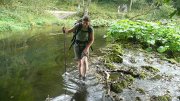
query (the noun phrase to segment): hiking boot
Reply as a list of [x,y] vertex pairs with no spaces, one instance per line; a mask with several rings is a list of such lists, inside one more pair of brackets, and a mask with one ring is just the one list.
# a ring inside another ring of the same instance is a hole
[[85,75],[84,77],[83,75],[82,80],[85,81],[86,79]]
[[79,79],[81,80],[82,79],[82,75],[79,75]]

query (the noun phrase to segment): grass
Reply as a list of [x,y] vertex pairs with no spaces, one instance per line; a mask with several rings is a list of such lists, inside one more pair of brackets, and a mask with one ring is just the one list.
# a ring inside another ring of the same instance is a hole
[[[66,25],[70,27],[70,26],[74,25],[74,22],[82,17],[82,16],[83,15],[82,10],[80,14],[70,17],[65,20],[59,20],[50,14],[46,13],[45,10],[56,10],[73,11],[77,11],[78,2],[67,0],[69,1],[55,0],[45,0],[43,1],[39,0],[35,1],[31,0],[27,1],[28,0],[22,0],[21,2],[17,0],[8,0],[6,5],[0,5],[0,33],[2,33],[6,31],[10,31],[15,32],[28,30],[45,26],[50,26],[56,24],[62,26]],[[89,14],[92,20],[92,25],[98,27],[98,26],[102,26],[102,27],[111,25],[114,21],[114,20],[118,19],[131,18],[145,12],[152,8],[146,6],[146,10],[144,9],[132,9],[132,11],[125,14],[119,14],[117,13],[117,9],[119,5],[113,2],[92,2],[89,7]],[[147,17],[148,15],[140,16],[134,19],[148,19]],[[164,9],[167,10],[168,12],[168,9]]]
[[39,27],[54,24],[52,23],[58,22],[57,18],[56,18],[53,16],[47,13],[41,13],[41,11],[34,13],[36,12],[28,13],[28,10],[30,9],[21,9],[20,11],[19,7],[17,10],[13,11],[13,9],[9,9],[10,8],[6,9],[1,9],[0,14],[0,32],[9,31],[21,31],[30,29],[34,27]]

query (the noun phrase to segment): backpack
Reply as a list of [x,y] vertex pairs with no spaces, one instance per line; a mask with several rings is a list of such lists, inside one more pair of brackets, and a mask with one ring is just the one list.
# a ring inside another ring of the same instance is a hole
[[[73,33],[73,38],[71,39],[71,43],[72,41],[70,48],[69,46],[69,51],[74,44],[75,44],[76,40],[76,35],[77,35],[80,30],[81,32],[82,26],[82,19],[78,20],[74,25],[79,24],[78,26]],[[90,37],[89,33],[91,32],[91,30],[90,26],[88,26],[88,42],[89,40],[89,35]],[[93,50],[92,45],[91,47],[90,47],[93,52]]]

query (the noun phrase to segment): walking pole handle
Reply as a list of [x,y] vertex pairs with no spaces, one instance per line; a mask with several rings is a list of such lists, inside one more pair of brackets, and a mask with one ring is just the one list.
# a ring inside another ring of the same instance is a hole
[[65,32],[66,28],[64,27],[62,27],[62,30],[65,35]]

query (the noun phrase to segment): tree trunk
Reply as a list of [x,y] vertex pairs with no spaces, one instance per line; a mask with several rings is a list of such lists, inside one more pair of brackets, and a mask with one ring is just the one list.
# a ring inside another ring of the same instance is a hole
[[88,9],[91,2],[91,0],[87,0],[86,2],[83,0],[83,10],[84,16],[87,16],[88,14]]
[[133,0],[130,0],[129,12],[130,10],[131,12],[131,8],[132,6]]

